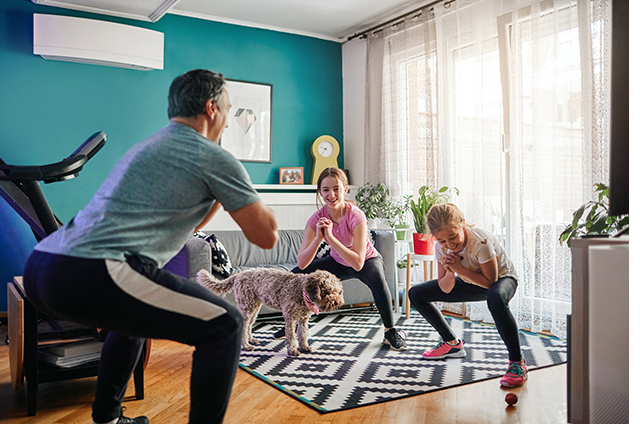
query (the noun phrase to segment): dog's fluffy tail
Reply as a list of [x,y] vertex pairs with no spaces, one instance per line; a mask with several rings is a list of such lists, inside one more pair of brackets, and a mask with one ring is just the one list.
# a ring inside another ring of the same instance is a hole
[[224,294],[230,292],[233,288],[233,282],[234,278],[230,277],[224,280],[219,280],[212,275],[211,273],[204,269],[202,269],[198,272],[196,280],[199,284],[204,287],[218,294]]

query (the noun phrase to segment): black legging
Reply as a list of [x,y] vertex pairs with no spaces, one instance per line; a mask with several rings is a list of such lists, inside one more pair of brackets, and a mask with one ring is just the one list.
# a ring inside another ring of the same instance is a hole
[[465,282],[456,276],[454,289],[449,293],[445,293],[440,289],[437,279],[431,280],[411,288],[408,293],[411,303],[415,308],[436,330],[446,342],[457,338],[439,310],[432,302],[439,301],[447,302],[486,301],[498,331],[508,350],[510,361],[520,361],[522,357],[517,324],[509,308],[508,303],[515,294],[518,283],[514,278],[510,277],[501,278],[491,285],[489,289]]
[[243,320],[239,311],[209,290],[187,279],[157,268],[154,264],[144,263],[134,256],[124,262],[77,258],[35,251],[30,257],[25,268],[24,287],[29,300],[40,310],[50,315],[110,331],[102,349],[97,386],[92,416],[95,422],[109,422],[122,414],[121,403],[129,380],[140,353],[144,338],[167,339],[194,346],[190,386],[191,390],[190,423],[222,423],[238,366]]
[[326,270],[341,279],[348,277],[354,277],[359,279],[368,286],[371,291],[385,327],[391,329],[394,325],[392,309],[391,297],[384,274],[384,263],[380,255],[366,260],[362,269],[358,271],[351,267],[342,265],[330,256],[315,260],[302,271],[298,266],[291,271],[294,273],[309,273],[319,270]]

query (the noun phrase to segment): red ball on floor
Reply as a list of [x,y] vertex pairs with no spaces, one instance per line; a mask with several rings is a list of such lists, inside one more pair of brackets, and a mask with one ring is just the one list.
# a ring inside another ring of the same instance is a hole
[[514,393],[508,393],[505,397],[505,402],[511,406],[517,403],[518,401],[518,396]]

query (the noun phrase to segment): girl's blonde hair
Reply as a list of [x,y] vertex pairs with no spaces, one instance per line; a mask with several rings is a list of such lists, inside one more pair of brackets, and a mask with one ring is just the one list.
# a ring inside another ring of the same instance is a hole
[[317,182],[316,201],[316,205],[319,210],[322,206],[322,202],[320,194],[321,190],[321,184],[323,180],[327,177],[334,177],[343,183],[344,187],[347,188],[348,186],[348,179],[344,171],[338,168],[334,167],[328,167],[322,171],[318,178]]
[[463,228],[467,226],[465,222],[464,215],[460,209],[455,205],[451,203],[445,203],[432,206],[427,215],[427,225],[432,235],[445,228],[452,228],[456,229]]

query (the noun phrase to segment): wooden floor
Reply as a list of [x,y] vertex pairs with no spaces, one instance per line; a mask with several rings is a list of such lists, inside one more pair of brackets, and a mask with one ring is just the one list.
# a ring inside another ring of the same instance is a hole
[[[225,419],[225,424],[270,423],[304,424],[319,423],[405,424],[426,423],[545,423],[566,423],[566,364],[530,372],[528,381],[523,387],[510,390],[518,394],[519,400],[515,407],[508,407],[503,399],[508,391],[501,388],[498,379],[491,380],[370,406],[335,413],[321,414],[243,371],[238,370],[229,407]],[[146,370],[145,399],[137,402],[133,397],[133,383],[130,384],[124,404],[127,408],[126,416],[132,417],[145,414],[153,424],[187,423],[189,403],[189,378],[192,348],[174,342],[154,340],[150,360]],[[26,398],[24,389],[15,392],[11,386],[9,370],[8,347],[4,343],[7,327],[2,325],[0,331],[0,424],[60,423],[90,424],[91,403],[94,395],[95,378],[41,384],[39,388],[37,415],[33,417],[26,416]]]

